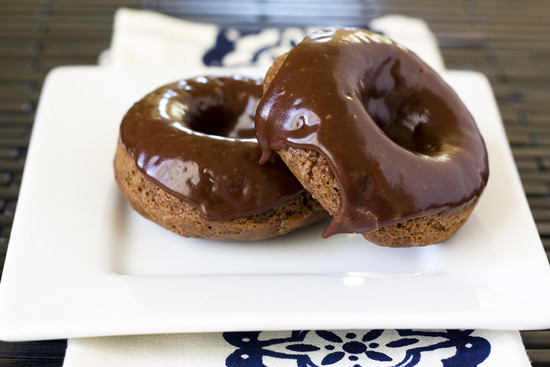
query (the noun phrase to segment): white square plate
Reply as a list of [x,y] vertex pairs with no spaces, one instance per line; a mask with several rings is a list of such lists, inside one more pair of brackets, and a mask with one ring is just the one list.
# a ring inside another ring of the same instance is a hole
[[[70,67],[54,70],[47,78],[36,119],[0,289],[0,338],[4,340],[26,340],[130,334],[282,329],[441,328],[537,329],[550,327],[550,270],[518,177],[490,86],[482,75],[469,72],[445,72],[444,77],[455,88],[477,120],[488,147],[491,170],[489,184],[470,220],[457,234],[445,243],[424,248],[396,249],[375,246],[356,235],[337,235],[325,240],[321,239],[322,224],[272,240],[253,243],[227,243],[181,238],[139,217],[120,197],[113,178],[112,163],[121,118],[132,103],[159,85],[181,78],[218,70],[125,70],[90,67]],[[240,70],[251,75],[262,75],[261,69]]]

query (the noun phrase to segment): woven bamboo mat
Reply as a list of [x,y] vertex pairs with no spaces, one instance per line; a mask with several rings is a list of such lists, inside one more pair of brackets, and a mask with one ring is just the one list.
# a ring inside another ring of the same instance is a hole
[[[61,65],[95,64],[99,53],[109,46],[114,10],[120,6],[151,9],[187,19],[235,25],[360,24],[382,15],[396,13],[425,19],[437,37],[448,69],[475,70],[485,73],[491,81],[517,165],[546,253],[550,256],[550,37],[550,2],[545,0],[460,0],[450,1],[428,0],[364,0],[316,1],[300,0],[288,1],[266,0],[189,0],[185,1],[167,0],[41,0],[1,0],[0,5],[0,267],[3,266],[36,108],[44,77],[51,68]],[[66,341],[0,343],[0,366],[61,366],[63,359]],[[550,366],[550,331],[521,332],[533,366]]]

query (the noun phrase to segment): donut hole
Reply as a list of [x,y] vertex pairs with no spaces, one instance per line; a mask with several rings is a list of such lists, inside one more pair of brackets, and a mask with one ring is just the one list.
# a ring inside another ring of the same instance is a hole
[[191,130],[205,134],[231,138],[255,138],[254,119],[255,108],[257,104],[257,100],[251,102],[255,106],[248,108],[229,108],[223,105],[217,105],[209,106],[204,109],[199,109],[192,114],[186,124]]
[[446,91],[426,87],[426,85],[434,87],[440,83],[434,77],[426,74],[424,69],[409,62],[403,62],[398,58],[387,57],[375,70],[371,70],[357,81],[358,95],[363,106],[367,113],[386,136],[396,144],[406,150],[416,153],[433,157],[439,156],[447,147],[447,143],[455,144],[460,141],[461,134],[457,124],[458,118],[443,96]]
[[426,125],[429,120],[429,111],[426,110],[422,112],[416,111],[411,111],[405,106],[395,111],[395,116],[391,121],[386,121],[375,119],[376,124],[381,128],[385,135],[398,145],[407,150],[424,154],[429,153],[435,153],[437,150],[437,140],[431,139],[427,136],[428,130]]
[[175,87],[166,89],[158,103],[161,116],[171,122],[172,126],[190,133],[236,139],[246,139],[255,138],[254,120],[256,109],[263,92],[262,83],[257,80],[235,75],[231,77],[199,77],[178,82]]
[[[420,154],[431,156],[436,156],[443,150],[441,136],[448,136],[450,131],[455,131],[452,123],[446,126],[449,131],[443,131],[445,127],[441,128],[441,124],[434,123],[434,114],[431,107],[423,103],[423,98],[411,93],[405,93],[401,96],[393,90],[384,96],[363,95],[363,105],[367,113],[386,136],[396,144],[405,149]],[[447,116],[453,116],[452,111],[448,111]],[[438,111],[435,118],[441,113]],[[422,94],[417,91],[417,94]]]

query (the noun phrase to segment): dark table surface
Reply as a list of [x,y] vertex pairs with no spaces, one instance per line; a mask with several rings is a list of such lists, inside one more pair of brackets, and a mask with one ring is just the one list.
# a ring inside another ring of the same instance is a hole
[[[31,131],[44,77],[54,67],[62,65],[87,65],[96,63],[98,55],[109,46],[114,12],[120,6],[141,9],[145,8],[188,19],[234,26],[266,25],[363,24],[376,17],[388,14],[401,14],[425,19],[437,37],[447,68],[452,69],[475,70],[484,73],[489,78],[496,96],[509,141],[538,230],[548,256],[550,249],[550,0],[456,0],[450,1],[428,0],[343,0],[339,1],[275,0],[142,0],[1,0],[0,5],[0,268],[3,265],[17,201]],[[14,343],[0,342],[0,366],[62,366],[66,340],[55,341]],[[550,330],[521,332],[533,366],[550,366]],[[40,300],[36,300],[36,306],[40,308]]]

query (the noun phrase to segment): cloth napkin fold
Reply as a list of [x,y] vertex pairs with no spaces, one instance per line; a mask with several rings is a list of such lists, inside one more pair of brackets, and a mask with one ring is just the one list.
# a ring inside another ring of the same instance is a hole
[[[458,366],[462,367],[479,366],[531,366],[518,331],[458,330],[314,330],[310,331],[273,331],[147,335],[81,338],[69,340],[63,367],[132,366],[184,366],[271,367],[290,366],[294,367],[335,366]],[[244,30],[190,22],[147,11],[121,9],[116,12],[111,48],[100,56],[99,63],[107,67],[202,67],[206,65],[230,67],[235,66],[269,66],[274,57],[287,51],[313,29],[295,27],[280,29],[275,28]],[[364,25],[385,34],[414,51],[436,70],[444,70],[444,64],[434,36],[422,20],[398,16],[384,16]]]

